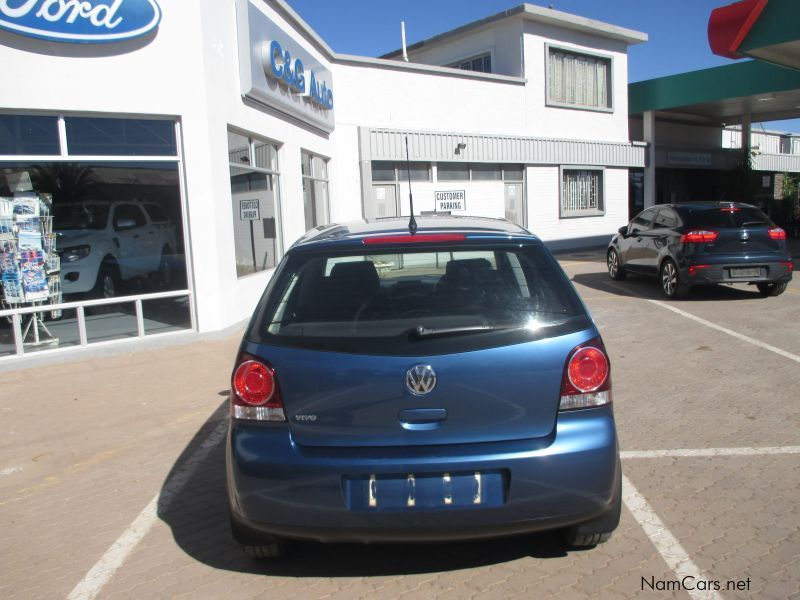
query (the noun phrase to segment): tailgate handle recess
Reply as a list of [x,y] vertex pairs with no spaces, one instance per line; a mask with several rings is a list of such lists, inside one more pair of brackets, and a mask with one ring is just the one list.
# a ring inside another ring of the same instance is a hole
[[403,428],[410,430],[428,430],[437,428],[443,424],[447,417],[447,411],[444,409],[435,408],[431,409],[406,409],[398,411],[398,418]]

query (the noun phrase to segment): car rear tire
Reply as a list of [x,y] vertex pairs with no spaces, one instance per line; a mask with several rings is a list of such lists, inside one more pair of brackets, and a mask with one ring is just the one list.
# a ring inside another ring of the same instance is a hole
[[165,289],[169,289],[174,280],[174,271],[172,261],[172,252],[169,247],[165,247],[162,252],[157,272],[157,277],[158,285]]
[[787,282],[770,282],[768,283],[760,283],[756,284],[758,289],[762,296],[766,297],[777,296],[781,295],[787,288],[788,284]]
[[571,546],[577,548],[582,548],[593,547],[601,543],[608,541],[612,537],[612,532],[604,532],[606,533],[588,534],[583,534],[567,535],[567,543]]
[[608,249],[607,258],[607,266],[609,275],[612,280],[619,281],[624,280],[627,274],[625,270],[621,267],[618,253],[614,248]]
[[622,500],[621,478],[620,476],[616,489],[616,498],[609,510],[590,521],[573,526],[564,531],[566,544],[576,548],[593,547],[610,539],[620,520]]
[[659,272],[659,280],[662,291],[667,298],[674,299],[684,298],[688,294],[689,288],[685,283],[681,281],[678,269],[674,261],[667,259],[661,265]]
[[288,541],[279,537],[266,534],[255,533],[238,523],[229,512],[230,527],[232,535],[235,541],[241,545],[245,554],[253,558],[260,559],[270,559],[282,557],[288,551],[289,545]]
[[287,547],[286,541],[278,538],[275,538],[272,542],[254,546],[242,546],[244,553],[252,558],[261,559],[270,559],[279,558],[285,555]]

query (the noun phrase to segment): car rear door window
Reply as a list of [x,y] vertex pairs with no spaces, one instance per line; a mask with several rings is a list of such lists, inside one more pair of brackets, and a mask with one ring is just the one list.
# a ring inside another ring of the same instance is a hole
[[671,229],[678,226],[678,218],[674,211],[668,208],[661,208],[654,220],[653,229]]
[[631,222],[629,228],[629,234],[633,234],[638,232],[645,231],[651,228],[657,209],[649,209],[644,211],[635,217]]

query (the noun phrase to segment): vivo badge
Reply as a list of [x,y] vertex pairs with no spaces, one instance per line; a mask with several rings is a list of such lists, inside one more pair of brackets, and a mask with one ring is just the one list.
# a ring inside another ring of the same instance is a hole
[[154,30],[160,22],[161,10],[155,0],[0,0],[0,28],[20,35],[60,42],[75,43],[110,43],[140,37]]

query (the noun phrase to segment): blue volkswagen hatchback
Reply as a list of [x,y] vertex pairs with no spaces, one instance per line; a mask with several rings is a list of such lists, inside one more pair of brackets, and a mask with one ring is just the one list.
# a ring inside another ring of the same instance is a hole
[[286,253],[248,325],[232,375],[231,414],[227,453],[227,477],[232,533],[251,556],[278,557],[291,539],[351,542],[439,541],[510,535],[561,528],[572,546],[591,546],[608,539],[620,520],[621,474],[612,405],[609,359],[595,324],[560,267],[536,236],[508,222],[477,218],[423,217],[413,235],[401,219],[331,225],[310,231]]

